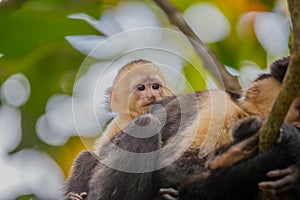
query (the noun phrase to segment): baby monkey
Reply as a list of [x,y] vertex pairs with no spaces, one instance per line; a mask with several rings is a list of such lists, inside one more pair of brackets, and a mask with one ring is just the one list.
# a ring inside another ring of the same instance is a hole
[[171,92],[167,85],[167,81],[165,77],[162,72],[156,65],[149,61],[140,59],[131,62],[125,65],[118,73],[114,80],[112,88],[110,88],[109,93],[109,100],[110,108],[113,113],[117,113],[117,116],[110,122],[105,131],[100,139],[97,143],[96,149],[98,149],[105,143],[110,140],[118,133],[122,130],[135,118],[140,115],[144,114],[149,111],[150,105],[166,96],[171,96]]
[[[66,187],[66,195],[63,199],[70,200],[83,200],[87,195],[89,187],[89,181],[93,173],[92,171],[98,163],[97,155],[101,152],[101,148],[130,123],[135,118],[140,115],[147,113],[149,110],[150,105],[164,97],[172,95],[170,88],[168,88],[167,81],[161,70],[156,65],[149,61],[140,59],[141,60],[135,60],[127,64],[122,68],[119,71],[113,82],[113,86],[109,89],[109,100],[110,110],[114,113],[116,113],[116,117],[110,122],[102,135],[96,143],[96,152],[84,151],[76,158],[72,167],[71,174]],[[79,169],[85,169],[84,171]]]

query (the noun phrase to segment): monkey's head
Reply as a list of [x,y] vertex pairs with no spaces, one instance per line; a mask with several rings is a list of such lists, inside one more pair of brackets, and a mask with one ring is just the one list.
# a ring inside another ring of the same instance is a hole
[[170,90],[167,85],[167,82],[163,74],[159,68],[151,62],[144,60],[136,60],[125,65],[119,72],[116,77],[114,81],[113,86],[110,92],[110,104],[112,112],[123,113],[129,113],[132,118],[145,113],[149,111],[150,105],[166,96],[170,96],[171,94]]
[[[280,91],[283,79],[285,75],[289,62],[290,57],[286,57],[276,61],[270,66],[270,73],[263,74],[258,77],[250,86],[245,92],[240,99],[239,102],[242,108],[252,115],[257,115],[261,116],[266,117],[270,111]],[[298,96],[293,102],[287,115],[285,120],[299,127],[300,127],[300,96]]]

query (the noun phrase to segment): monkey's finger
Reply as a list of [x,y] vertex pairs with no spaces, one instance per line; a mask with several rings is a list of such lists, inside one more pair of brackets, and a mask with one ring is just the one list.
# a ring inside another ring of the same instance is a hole
[[260,182],[258,185],[261,190],[271,190],[275,189],[274,190],[279,188],[281,185],[282,184],[277,181],[267,181],[265,182]]
[[161,188],[159,191],[162,195],[167,194],[169,195],[170,194],[174,196],[178,196],[179,194],[180,193],[176,190],[172,188]]
[[287,175],[297,173],[294,175],[297,175],[298,174],[297,167],[296,165],[292,165],[284,169],[275,170],[269,171],[266,175],[269,177],[280,177],[285,176]]
[[290,174],[289,170],[285,169],[281,170],[275,170],[271,171],[266,174],[268,177],[282,177],[286,175]]
[[80,192],[80,196],[84,198],[87,197],[87,193],[86,192],[82,192],[81,194]]
[[262,189],[272,189],[279,190],[286,187],[291,187],[295,184],[297,180],[298,179],[291,175],[287,175],[289,176],[285,176],[285,177],[275,181],[270,181],[260,182],[259,184],[259,188]]
[[84,198],[80,195],[74,192],[69,192],[71,193],[68,193],[65,199],[66,200],[83,200]]

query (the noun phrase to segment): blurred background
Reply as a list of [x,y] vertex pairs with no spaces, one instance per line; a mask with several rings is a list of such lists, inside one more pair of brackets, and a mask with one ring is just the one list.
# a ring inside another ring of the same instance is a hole
[[[141,58],[153,61],[164,71],[175,94],[220,87],[204,68],[202,62],[185,37],[170,23],[165,15],[153,1],[99,0],[0,0],[0,178],[0,200],[15,199],[59,199],[65,179],[69,174],[73,159],[82,149],[93,149],[94,139],[99,136],[111,115],[106,108],[106,97],[105,93],[118,69],[131,60]],[[288,54],[290,37],[290,23],[285,0],[189,0],[170,0],[172,4],[181,11],[184,17],[195,32],[214,52],[219,60],[233,74],[238,76],[240,84],[244,87],[260,73],[267,69],[267,65],[276,59]]]

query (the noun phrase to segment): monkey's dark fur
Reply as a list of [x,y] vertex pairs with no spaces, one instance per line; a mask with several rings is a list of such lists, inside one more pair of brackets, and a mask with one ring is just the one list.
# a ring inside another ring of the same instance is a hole
[[80,192],[85,192],[89,193],[89,182],[94,172],[94,170],[99,161],[95,153],[88,151],[83,151],[76,159],[73,165],[72,172],[67,184],[66,189],[69,192],[74,192],[78,194],[82,193]]
[[[286,123],[282,125],[283,137],[281,142],[271,149],[267,151],[250,158],[245,161],[239,162],[231,166],[212,171],[207,177],[202,174],[191,175],[186,177],[180,181],[179,192],[179,200],[237,200],[241,199],[246,200],[253,200],[258,191],[258,182],[269,180],[265,175],[268,171],[285,168],[300,161],[300,133],[298,129],[292,125]],[[243,135],[243,137],[232,143],[231,146],[253,134],[261,127],[262,123],[261,121],[257,121],[257,117],[250,120],[244,120],[242,124],[239,124],[240,127],[236,128],[234,134],[239,135]],[[300,196],[294,196],[289,199],[299,199]],[[226,154],[226,149],[221,152]]]
[[[135,167],[144,167],[135,165],[144,165],[153,169],[155,164],[156,156],[152,157],[148,156],[138,162],[135,162],[135,157],[131,158],[125,155],[128,152],[122,152],[119,148],[125,151],[139,153],[147,153],[160,149],[160,137],[157,133],[153,136],[147,134],[151,132],[144,131],[138,135],[146,138],[142,138],[134,137],[126,133],[130,132],[132,134],[134,130],[124,130],[114,138],[112,142],[103,147],[99,155],[100,162],[96,167],[92,178],[90,181],[90,192],[88,195],[88,199],[130,199],[134,200],[143,199],[142,195],[149,196],[153,195],[153,191],[143,187],[136,187],[140,185],[151,184],[152,180],[152,173],[131,173],[119,171],[104,165],[102,162],[106,163],[104,160],[108,158],[110,162],[111,166],[123,166],[123,170],[130,170]],[[136,125],[143,127],[155,122],[151,121],[150,116],[144,115],[134,121]],[[134,192],[138,195],[133,196],[127,192],[130,191]],[[137,145],[127,145],[129,144],[139,144]]]
[[[130,136],[136,134],[136,127],[129,127],[113,138],[112,143],[109,143],[103,147],[99,153],[99,157],[100,161],[94,170],[95,171],[89,183],[89,191],[87,199],[124,200],[150,200],[155,199],[158,195],[158,190],[162,185],[159,184],[159,179],[152,171],[155,171],[159,159],[156,157],[152,157],[147,156],[142,158],[132,157],[132,160],[118,149],[120,148],[128,152],[143,153],[152,152],[161,148],[161,144],[176,133],[178,132],[179,123],[175,121],[181,118],[184,119],[181,123],[183,129],[189,125],[189,121],[194,117],[195,110],[193,106],[188,106],[181,109],[185,111],[180,112],[179,104],[188,105],[186,101],[191,101],[196,95],[188,95],[184,98],[173,98],[164,100],[158,105],[152,107],[149,115],[143,115],[134,120],[135,125],[142,127],[150,125],[153,128],[148,128],[150,132],[138,132],[139,137],[153,133],[153,129],[162,131],[149,138],[139,138]],[[140,173],[130,173],[117,170],[103,165],[102,163],[106,163],[107,159],[112,166],[122,166],[127,169],[135,171],[133,168],[138,167],[141,169],[146,168],[141,166],[136,166],[138,163],[151,168],[150,172]],[[161,109],[160,105],[165,105],[164,108],[169,112],[163,113],[164,109]]]
[[[152,172],[142,173],[128,173],[111,168],[104,165],[105,161],[108,160],[112,166],[125,165],[125,167],[131,168],[135,166],[136,162],[135,157],[131,160],[118,149],[122,149],[129,152],[141,153],[152,152],[161,148],[161,144],[166,142],[171,137],[178,132],[179,126],[183,130],[190,125],[190,121],[194,118],[197,110],[195,106],[188,104],[191,102],[196,102],[196,94],[189,94],[187,95],[178,97],[173,97],[163,100],[152,107],[150,112],[151,114],[139,116],[133,123],[138,126],[128,127],[117,135],[111,142],[103,146],[97,156],[93,155],[91,160],[89,152],[84,152],[76,159],[71,176],[67,184],[67,192],[75,192],[79,194],[84,191],[88,193],[87,199],[94,200],[98,199],[109,200],[140,200],[155,199],[158,194],[158,189],[166,185],[159,184],[159,177]],[[152,166],[154,172],[158,158],[145,157],[143,161],[140,160],[137,162],[142,163],[146,166]],[[144,132],[136,132],[135,128],[146,126],[153,123],[150,133]],[[160,132],[151,137],[145,137],[149,134],[153,133],[153,125]],[[180,176],[172,176],[172,181],[177,181]],[[85,172],[85,164],[88,164],[89,172]],[[185,162],[186,169],[190,168],[188,162]],[[183,173],[186,174],[192,170],[186,171],[183,169]],[[197,156],[194,157],[195,161],[199,162]],[[131,135],[139,135],[140,137],[134,137]],[[91,166],[97,164],[96,168]],[[173,152],[168,152],[171,156]],[[142,136],[146,138],[140,138]]]
[[[123,131],[102,147],[95,158],[90,152],[83,152],[75,161],[72,174],[67,184],[66,195],[70,192],[88,192],[88,200],[149,200],[160,199],[159,188],[166,187],[180,188],[180,199],[208,199],[212,200],[223,199],[243,199],[257,192],[257,183],[265,178],[265,173],[271,170],[286,167],[299,161],[300,150],[299,139],[297,130],[286,123],[283,128],[286,133],[284,140],[270,151],[252,158],[245,162],[212,172],[208,177],[204,174],[206,157],[199,158],[199,149],[188,148],[184,150],[182,146],[186,140],[193,139],[194,134],[189,131],[192,123],[201,109],[201,104],[199,104],[207,93],[201,91],[193,94],[167,98],[153,105],[149,114],[140,116]],[[288,58],[284,58],[278,65],[274,66],[270,74],[260,76],[258,80],[272,77],[281,82],[287,67]],[[153,152],[164,148],[168,150],[151,157],[138,158],[133,157],[129,158],[120,149],[128,152],[141,153]],[[237,142],[247,137],[254,131],[249,124],[242,126],[241,130],[235,130],[240,134],[235,134],[234,138]],[[153,172],[134,172],[136,163],[141,163],[149,168],[153,169]],[[163,162],[178,155],[178,159],[165,167],[160,168]],[[117,166],[124,166],[130,172],[125,172],[113,168]],[[150,124],[152,128],[144,132],[137,127],[145,127]],[[186,134],[175,138],[179,133]],[[236,120],[241,116],[237,114]],[[140,135],[146,138],[136,137]]]

